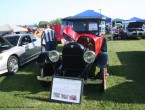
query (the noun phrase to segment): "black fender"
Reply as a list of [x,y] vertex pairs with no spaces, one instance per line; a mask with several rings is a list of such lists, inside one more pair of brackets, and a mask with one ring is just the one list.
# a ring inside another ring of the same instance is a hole
[[97,66],[100,68],[106,68],[108,64],[108,53],[106,52],[100,52],[95,60],[96,67]]
[[50,62],[50,61],[48,57],[49,51],[47,51],[40,53],[40,54],[37,59],[36,62],[37,64],[42,66],[45,65],[45,64]]
[[40,65],[39,66],[41,76],[49,76],[54,75],[58,70],[60,66],[61,68],[61,59],[59,59],[59,61],[54,63],[50,61],[48,56],[49,52],[50,51],[44,51],[46,52],[42,52],[38,57],[36,61],[36,64]]
[[101,51],[103,52],[107,52],[107,38],[104,38],[102,45]]

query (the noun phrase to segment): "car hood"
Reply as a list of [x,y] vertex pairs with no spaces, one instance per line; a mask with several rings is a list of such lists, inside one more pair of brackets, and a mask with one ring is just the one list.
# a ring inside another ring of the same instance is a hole
[[78,39],[82,36],[84,36],[91,37],[93,40],[97,38],[95,35],[91,34],[87,34],[83,33],[85,34],[80,34],[76,33],[73,29],[68,26],[66,26],[63,31],[63,35],[64,39],[70,42],[74,42],[73,41],[77,42]]
[[133,22],[129,23],[127,28],[129,32],[138,31],[145,31],[145,23],[143,22]]
[[2,53],[4,51],[9,49],[13,47],[11,43],[8,41],[2,36],[0,36],[0,53]]

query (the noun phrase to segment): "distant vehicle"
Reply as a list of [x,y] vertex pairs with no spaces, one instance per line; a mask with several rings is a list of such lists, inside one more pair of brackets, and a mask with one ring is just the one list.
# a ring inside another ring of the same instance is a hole
[[19,69],[19,66],[23,65],[36,58],[37,58],[41,51],[41,41],[40,39],[35,37],[31,34],[14,34],[10,35],[0,36],[0,74],[6,73],[6,72],[15,74]]
[[141,22],[137,21],[138,22],[130,22],[127,27],[126,30],[127,37],[138,37],[145,38],[145,22]]

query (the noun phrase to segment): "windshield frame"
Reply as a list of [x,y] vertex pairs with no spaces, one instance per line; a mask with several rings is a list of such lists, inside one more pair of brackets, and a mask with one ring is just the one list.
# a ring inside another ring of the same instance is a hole
[[[93,19],[87,20],[82,19],[80,20],[66,20],[62,21],[62,28],[63,30],[65,26],[69,26],[70,27],[76,32],[79,34],[92,34],[98,36],[99,34],[99,30],[100,20],[95,20],[97,19],[93,20],[95,19],[91,20]],[[77,23],[75,22],[82,22],[82,25],[84,22],[84,28],[85,26],[84,30],[78,30],[74,29],[73,24],[73,23]],[[89,23],[96,23],[95,27],[96,26],[98,26],[94,28],[98,30],[89,30]]]

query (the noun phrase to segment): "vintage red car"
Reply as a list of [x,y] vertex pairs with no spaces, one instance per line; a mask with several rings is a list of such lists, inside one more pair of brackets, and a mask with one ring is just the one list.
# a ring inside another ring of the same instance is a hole
[[100,80],[100,84],[97,86],[100,86],[100,90],[103,91],[106,89],[106,84],[107,70],[108,60],[107,45],[107,41],[105,37],[105,19],[101,18],[87,18],[89,17],[79,18],[68,17],[63,19],[62,18],[63,37],[66,41],[64,46],[63,47],[61,56],[57,50],[49,51],[42,52],[39,56],[37,60],[37,64],[39,64],[40,68],[40,75],[36,77],[38,78],[36,79],[40,80],[42,85],[45,86],[46,82],[49,82],[50,77],[54,76],[71,77],[83,78],[86,83],[88,79],[96,80]]

